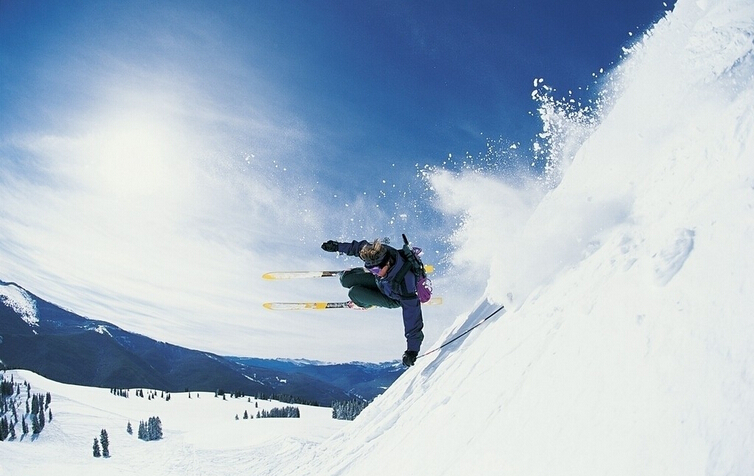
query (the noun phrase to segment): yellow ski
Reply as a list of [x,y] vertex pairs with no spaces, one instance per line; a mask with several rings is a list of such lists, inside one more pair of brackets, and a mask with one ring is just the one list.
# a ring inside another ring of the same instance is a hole
[[[263,304],[264,307],[271,310],[314,310],[337,309],[364,310],[369,309],[357,306],[350,301],[338,302],[327,302],[323,301],[321,302],[267,302]],[[423,305],[438,305],[442,304],[442,297],[434,297]]]
[[[291,279],[314,278],[335,277],[349,269],[343,269],[345,270],[321,271],[283,271],[269,272],[262,275],[262,278],[266,280],[280,280]],[[433,272],[433,265],[425,265],[425,271],[429,273]]]

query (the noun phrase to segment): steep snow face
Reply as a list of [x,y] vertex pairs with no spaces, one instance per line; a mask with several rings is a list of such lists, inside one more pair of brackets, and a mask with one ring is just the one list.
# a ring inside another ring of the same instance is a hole
[[[489,233],[488,240],[477,238],[475,251],[492,257],[487,295],[490,302],[506,302],[508,310],[461,341],[422,359],[345,430],[286,469],[288,474],[431,474],[435,475],[480,474],[663,474],[754,474],[754,324],[754,277],[754,12],[751,0],[709,1],[680,0],[674,11],[656,25],[613,73],[614,102],[563,174],[560,184],[545,196],[502,247],[479,248],[479,243],[496,243],[493,227],[479,219],[480,229],[467,228],[463,233]],[[468,316],[459,317],[456,329],[482,320],[491,307],[486,301]],[[460,177],[452,185],[461,190],[477,179]],[[487,195],[478,209],[494,207]],[[497,204],[502,211],[511,201]]]
[[39,324],[37,313],[36,301],[24,290],[13,284],[0,285],[0,303],[4,304],[20,315],[21,318],[31,326],[38,326]]

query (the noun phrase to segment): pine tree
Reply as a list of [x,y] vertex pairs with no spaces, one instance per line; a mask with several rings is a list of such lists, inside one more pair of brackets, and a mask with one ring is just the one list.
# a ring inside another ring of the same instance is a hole
[[44,409],[40,406],[38,419],[39,423],[39,432],[41,432],[44,428],[46,423],[45,418]]
[[37,414],[33,414],[31,415],[32,425],[32,433],[34,434],[38,434],[41,432],[41,428],[39,424],[38,416]]
[[157,440],[162,439],[163,436],[162,425],[161,421],[159,417],[152,417],[149,421],[149,433],[152,440]]
[[93,443],[93,456],[99,458],[97,457],[101,457],[100,447],[97,438],[94,438]]
[[0,385],[0,396],[5,397],[7,397],[13,395],[14,391],[13,385],[12,381],[7,381],[3,379],[1,384]]
[[109,440],[108,435],[105,429],[101,430],[100,438],[102,449],[102,456],[106,458],[110,458],[109,445]]
[[140,422],[138,433],[138,438],[147,441],[152,441],[161,439],[163,435],[162,429],[162,425],[159,417],[150,417],[146,423],[143,421]]
[[267,410],[263,410],[257,413],[257,418],[300,418],[300,410],[296,407],[290,406],[282,408],[274,408],[268,411]]
[[8,436],[10,431],[9,429],[9,425],[7,419],[3,416],[0,420],[0,441],[4,441]]
[[343,401],[333,402],[332,407],[333,408],[332,415],[333,419],[348,420],[354,420],[369,403],[362,400],[351,400],[349,401]]
[[130,421],[129,421],[127,425],[127,429],[126,429],[128,434],[131,435],[133,434],[133,430]]

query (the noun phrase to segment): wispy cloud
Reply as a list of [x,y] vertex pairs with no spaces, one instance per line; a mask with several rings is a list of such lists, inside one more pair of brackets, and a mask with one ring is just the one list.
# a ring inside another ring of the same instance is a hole
[[[93,47],[82,54],[89,60],[75,72],[64,62],[47,64],[46,76],[62,78],[43,97],[70,96],[76,101],[18,105],[45,108],[54,120],[30,125],[23,131],[2,137],[0,180],[0,260],[3,276],[77,311],[162,338],[210,350],[241,353],[245,350],[271,355],[271,343],[255,338],[269,322],[258,318],[263,300],[281,297],[281,289],[264,289],[259,276],[272,268],[322,266],[323,258],[316,246],[323,220],[333,215],[301,191],[314,188],[304,153],[309,140],[305,123],[277,104],[274,96],[248,88],[255,72],[245,67],[237,66],[235,79],[226,74],[235,59],[220,55],[202,71],[176,57],[164,58],[163,65],[144,65]],[[195,45],[172,44],[180,52]],[[221,92],[207,85],[222,85]],[[240,104],[233,100],[241,90]]]
[[[14,84],[18,91],[0,117],[4,125],[21,111],[36,111],[0,134],[0,279],[13,280],[41,296],[90,317],[105,319],[125,328],[179,344],[211,351],[244,355],[374,360],[400,357],[403,344],[399,311],[371,311],[355,318],[347,313],[285,314],[262,310],[261,303],[268,300],[346,299],[346,293],[334,279],[299,283],[268,283],[260,279],[262,272],[280,269],[318,269],[359,265],[359,261],[321,252],[321,240],[409,236],[421,246],[438,239],[437,227],[427,224],[422,215],[431,205],[416,202],[423,195],[419,176],[404,178],[407,157],[384,158],[379,152],[355,150],[353,141],[343,164],[338,140],[357,133],[369,136],[368,125],[357,120],[358,114],[323,126],[308,107],[297,104],[303,90],[280,72],[297,59],[276,56],[247,32],[261,26],[219,21],[213,12],[156,7],[146,12],[124,11],[110,19],[76,17],[76,22],[92,20],[98,28],[64,25],[60,33],[44,38],[45,46],[56,43],[55,54],[38,55],[32,69],[33,85]],[[440,334],[458,307],[427,311],[427,341]],[[334,101],[333,108],[354,115],[342,102]],[[16,77],[3,77],[2,81],[21,81]],[[436,255],[427,259],[440,265]]]

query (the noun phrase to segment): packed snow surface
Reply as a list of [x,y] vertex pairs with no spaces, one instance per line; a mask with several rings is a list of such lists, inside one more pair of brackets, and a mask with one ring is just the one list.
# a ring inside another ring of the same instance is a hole
[[[137,474],[225,475],[246,473],[247,468],[274,475],[283,455],[297,453],[308,446],[320,443],[349,422],[331,419],[332,409],[257,399],[253,397],[216,397],[213,392],[167,393],[143,388],[144,398],[137,396],[136,389],[129,389],[128,398],[111,393],[110,389],[81,387],[54,382],[27,371],[4,372],[5,381],[31,385],[31,394],[51,394],[52,421],[47,422],[39,437],[22,436],[20,423],[16,427],[17,440],[0,442],[0,475],[21,474],[43,474],[112,475]],[[152,417],[158,417],[162,423],[163,439],[156,441],[141,441],[137,436],[140,421],[146,422]],[[299,407],[301,418],[256,418],[257,412],[289,406]],[[107,431],[111,457],[94,458],[92,448],[94,438],[99,439],[102,428]],[[134,434],[126,432],[130,421]],[[25,385],[21,387],[22,398],[26,395]],[[19,415],[23,414],[23,399]],[[245,411],[250,419],[243,419]]]

